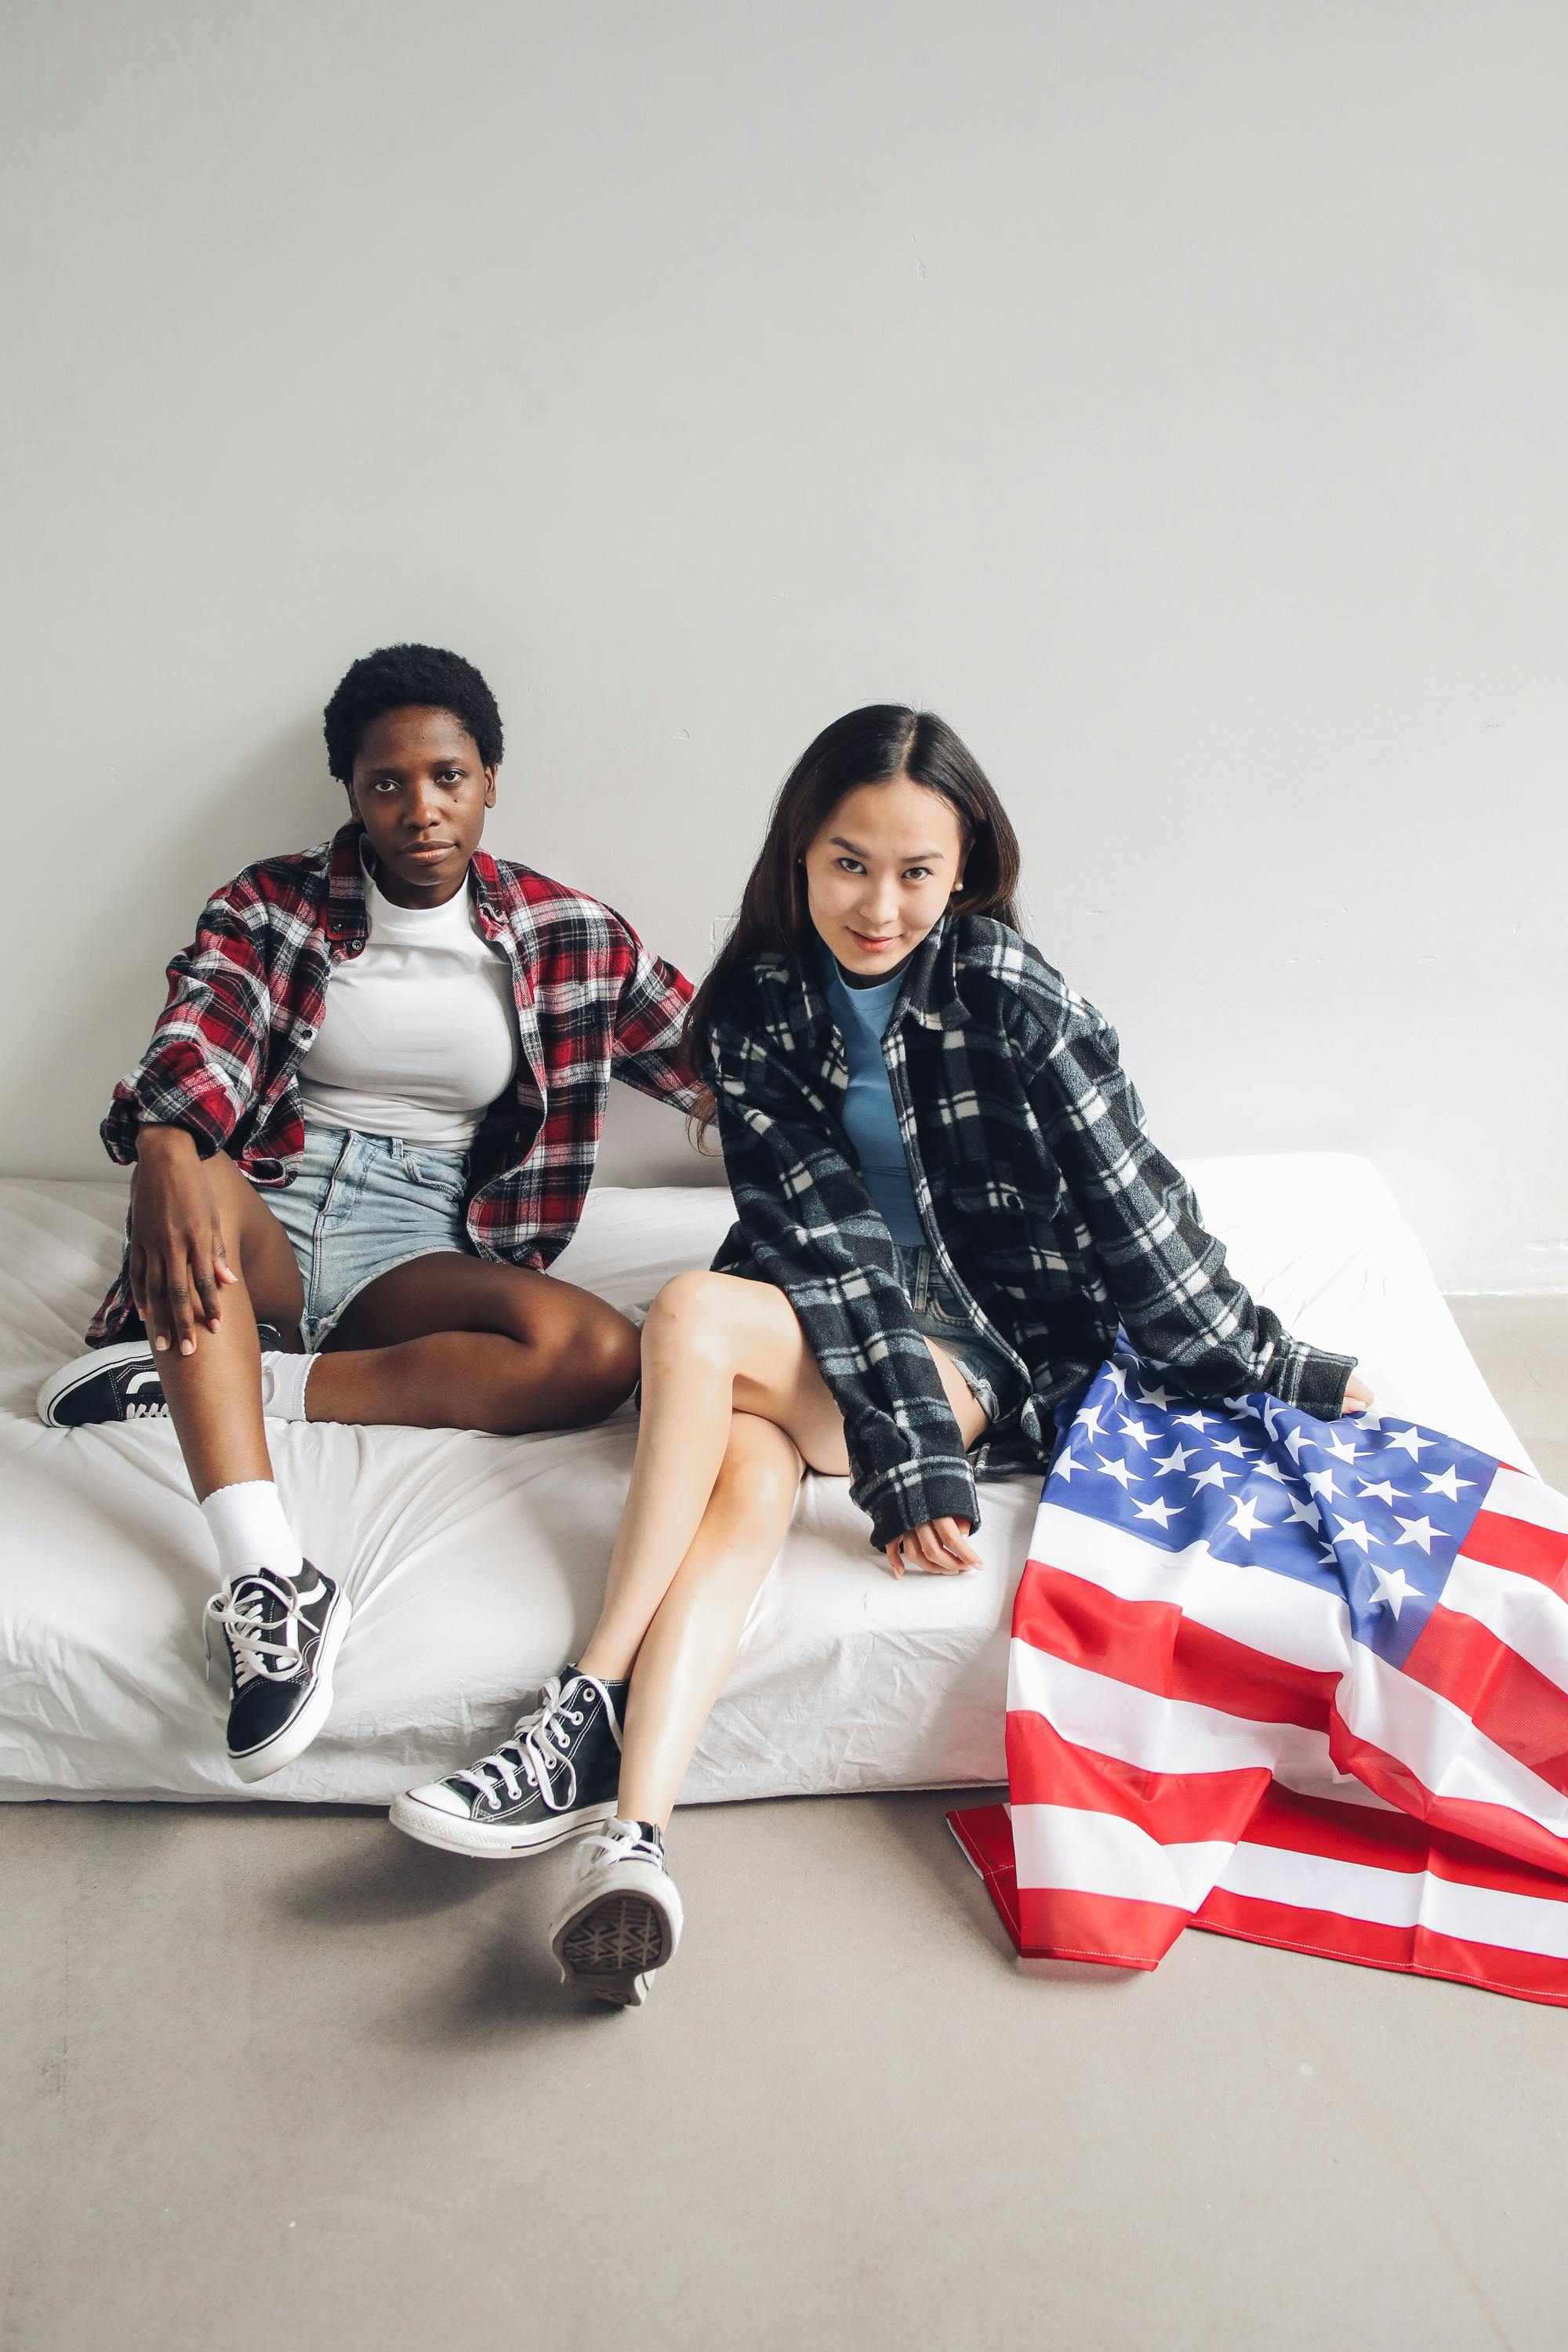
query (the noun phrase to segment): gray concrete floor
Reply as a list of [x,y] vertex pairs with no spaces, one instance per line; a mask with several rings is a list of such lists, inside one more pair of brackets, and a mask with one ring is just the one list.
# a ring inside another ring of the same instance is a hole
[[[681,1816],[672,1845],[690,1924],[683,1952],[642,2013],[586,2015],[563,2006],[538,1937],[560,1864],[485,1870],[410,1845],[364,1813],[268,1808],[16,1807],[1,1811],[0,2341],[7,2352],[397,2352],[408,2346],[787,2351],[1072,2344],[1089,2352],[1274,2352],[1356,2347],[1561,2352],[1568,2329],[1561,2228],[1568,2119],[1568,2019],[1553,2010],[1191,1934],[1153,1977],[1016,1962],[930,1796],[737,1807]],[[1545,1474],[1568,1486],[1568,1300],[1456,1302],[1468,1339]]]

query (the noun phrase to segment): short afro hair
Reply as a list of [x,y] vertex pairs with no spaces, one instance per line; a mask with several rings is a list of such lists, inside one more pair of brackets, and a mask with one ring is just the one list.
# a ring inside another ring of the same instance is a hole
[[440,709],[453,714],[472,736],[485,768],[499,767],[503,756],[503,727],[494,697],[479,671],[457,654],[422,645],[407,644],[381,648],[353,662],[325,707],[323,724],[331,774],[346,784],[352,782],[353,763],[366,728],[390,709],[413,706]]

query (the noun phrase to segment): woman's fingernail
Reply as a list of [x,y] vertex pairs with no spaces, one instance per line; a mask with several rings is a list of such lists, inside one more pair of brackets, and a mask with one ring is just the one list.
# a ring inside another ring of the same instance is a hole
[[184,1356],[187,1356],[195,1352],[195,1341],[191,1338],[181,1340],[179,1352]]
[[154,1338],[153,1344],[155,1351],[163,1351],[167,1349],[169,1342],[166,1337],[161,1335]]

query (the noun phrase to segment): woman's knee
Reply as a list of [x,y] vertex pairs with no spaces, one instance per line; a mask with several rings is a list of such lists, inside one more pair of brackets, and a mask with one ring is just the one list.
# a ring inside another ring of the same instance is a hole
[[732,1367],[735,1352],[734,1276],[691,1269],[674,1277],[657,1294],[641,1334],[644,1366],[653,1363]]
[[611,1412],[631,1394],[640,1370],[640,1336],[636,1327],[616,1309],[605,1307],[602,1312],[583,1319],[563,1337],[553,1353],[551,1379],[566,1384],[596,1416]]

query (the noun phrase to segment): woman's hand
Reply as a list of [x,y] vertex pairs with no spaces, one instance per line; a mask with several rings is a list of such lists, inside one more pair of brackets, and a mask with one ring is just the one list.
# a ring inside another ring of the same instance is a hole
[[1352,1373],[1347,1383],[1342,1416],[1348,1416],[1366,1412],[1373,1402],[1373,1392]]
[[210,1183],[192,1137],[182,1129],[145,1126],[139,1130],[131,1204],[129,1273],[133,1301],[158,1352],[176,1344],[182,1356],[195,1353],[198,1318],[211,1332],[219,1328],[221,1287],[239,1279],[227,1265],[225,1241]]
[[907,1531],[886,1547],[887,1557],[896,1577],[906,1573],[905,1551],[913,1565],[926,1571],[940,1574],[958,1573],[981,1565],[980,1556],[969,1541],[970,1521],[958,1517],[943,1517]]

